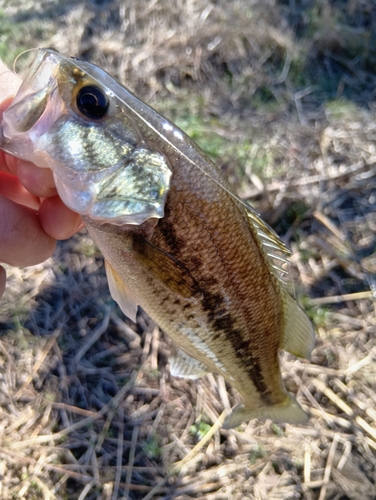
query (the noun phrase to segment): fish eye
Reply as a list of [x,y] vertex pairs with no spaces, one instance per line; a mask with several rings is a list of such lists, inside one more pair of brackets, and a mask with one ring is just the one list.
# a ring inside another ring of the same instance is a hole
[[80,112],[87,117],[93,119],[99,119],[105,116],[107,112],[109,106],[109,102],[107,96],[104,91],[100,88],[93,85],[89,85],[81,88],[78,93],[76,99],[77,106]]

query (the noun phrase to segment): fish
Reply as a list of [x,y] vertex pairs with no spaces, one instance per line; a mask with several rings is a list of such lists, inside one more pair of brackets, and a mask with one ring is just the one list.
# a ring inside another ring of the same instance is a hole
[[0,147],[8,153],[52,170],[59,196],[68,207],[81,214],[89,233],[103,254],[111,295],[128,318],[135,321],[138,307],[142,307],[172,340],[173,346],[170,358],[170,371],[173,376],[196,379],[210,372],[219,373],[244,399],[227,417],[223,426],[229,429],[255,418],[298,424],[307,423],[308,415],[284,386],[279,359],[282,349],[308,360],[314,345],[314,332],[310,321],[295,299],[286,280],[286,266],[290,252],[282,241],[249,204],[239,198],[213,162],[184,132],[137,97],[104,70],[92,63],[65,56],[52,49],[37,49],[36,55],[12,104],[4,114],[0,129]]

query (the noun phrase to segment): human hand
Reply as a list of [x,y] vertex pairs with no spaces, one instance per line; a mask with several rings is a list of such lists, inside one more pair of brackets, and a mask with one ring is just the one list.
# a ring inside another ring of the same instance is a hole
[[[0,261],[14,266],[28,266],[37,264],[42,262],[51,256],[56,246],[56,240],[69,238],[82,227],[82,220],[80,216],[66,207],[57,194],[51,170],[39,168],[29,162],[15,158],[0,151]],[[0,60],[0,123],[3,113],[10,104],[17,88],[20,82],[17,76],[12,73]],[[4,268],[0,265],[0,298],[4,292],[6,277]]]

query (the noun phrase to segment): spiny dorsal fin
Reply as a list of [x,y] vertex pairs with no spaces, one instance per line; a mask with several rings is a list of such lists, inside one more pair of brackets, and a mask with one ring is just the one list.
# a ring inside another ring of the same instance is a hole
[[252,206],[248,204],[244,205],[247,210],[247,214],[250,219],[260,234],[260,238],[262,238],[267,242],[273,243],[281,252],[287,255],[291,255],[291,252],[282,241],[277,234],[266,222],[262,220],[258,213],[254,210]]
[[283,286],[283,294],[285,314],[285,328],[282,348],[296,356],[310,359],[311,352],[314,346],[315,337],[312,325],[306,314],[291,295],[294,295],[293,284],[292,280],[288,276],[288,270],[290,251],[280,239],[273,229],[268,226],[258,215],[251,206],[247,206],[247,212],[248,216],[260,239],[263,248],[270,261],[272,272]]
[[112,297],[118,304],[126,316],[133,321],[136,322],[136,317],[138,305],[130,290],[125,286],[124,281],[120,278],[115,270],[107,260],[105,260],[105,265],[106,271],[110,292]]
[[282,241],[272,228],[265,222],[261,218],[253,208],[253,207],[248,204],[244,203],[249,220],[253,227],[256,231],[262,246],[269,260],[272,272],[280,282],[284,288],[294,295],[294,289],[292,280],[289,276],[289,262],[288,258],[291,254],[291,252]]
[[314,348],[315,338],[314,331],[311,323],[305,312],[300,307],[296,301],[286,292],[284,290],[283,294],[285,317],[285,328],[282,349],[287,351],[296,356],[301,357],[306,359],[310,359],[312,349]]

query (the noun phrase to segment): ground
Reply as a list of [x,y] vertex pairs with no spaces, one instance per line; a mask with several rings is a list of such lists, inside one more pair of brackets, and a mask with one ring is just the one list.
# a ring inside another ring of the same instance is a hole
[[24,269],[8,268],[8,287],[0,306],[0,499],[114,500],[121,499],[245,499],[376,500],[376,300],[376,105],[376,6],[375,1],[337,0],[216,0],[168,0],[14,1],[0,0],[0,57],[10,64],[22,50],[43,45],[99,64],[184,129],[211,155],[240,196],[256,207],[292,250],[291,267],[297,296],[310,315],[316,331],[316,343],[310,363],[286,354],[281,355],[285,383],[311,415],[308,425],[295,426],[253,421],[234,430],[221,430],[218,420],[240,397],[216,374],[194,382],[173,378],[168,371],[169,340],[141,310],[136,325],[125,318],[109,294],[101,255],[85,232],[60,244],[54,256],[42,265]]

